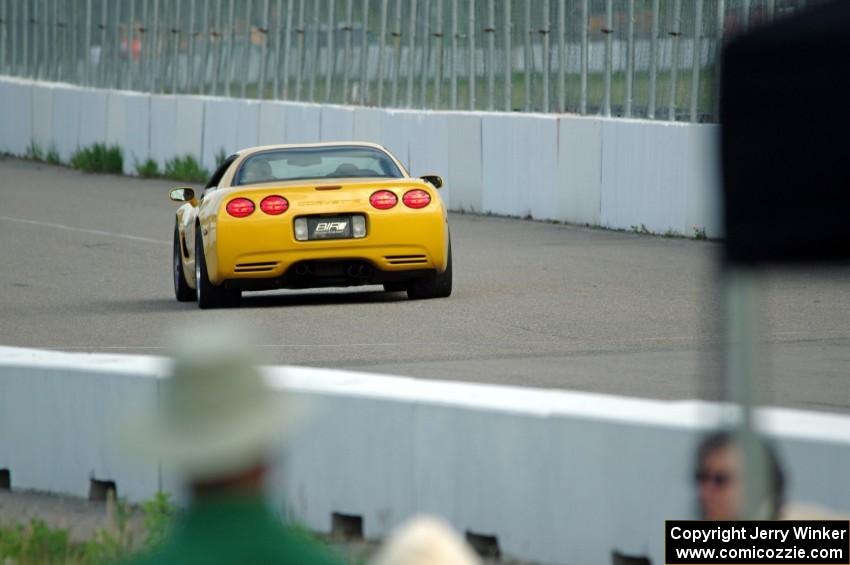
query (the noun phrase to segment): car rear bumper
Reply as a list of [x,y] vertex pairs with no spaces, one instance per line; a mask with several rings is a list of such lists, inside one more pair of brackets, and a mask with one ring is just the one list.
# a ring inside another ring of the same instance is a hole
[[[259,218],[255,221],[219,221],[215,235],[216,263],[211,270],[211,277],[217,285],[227,280],[233,286],[238,281],[278,281],[272,288],[290,287],[294,284],[306,285],[311,279],[315,286],[324,286],[328,279],[341,280],[337,267],[341,265],[346,272],[350,266],[366,266],[370,276],[346,277],[353,284],[370,284],[355,282],[367,279],[376,283],[407,279],[426,272],[443,272],[447,264],[448,228],[443,216],[439,212],[395,217],[374,215],[367,218],[368,228],[366,238],[305,241],[295,241],[293,223],[294,217]],[[308,278],[303,271],[306,264],[313,274]]]

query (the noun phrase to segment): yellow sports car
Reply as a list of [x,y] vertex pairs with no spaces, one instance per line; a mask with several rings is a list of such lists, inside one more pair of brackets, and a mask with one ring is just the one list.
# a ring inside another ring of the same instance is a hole
[[412,178],[395,156],[379,145],[364,143],[325,143],[317,144],[263,146],[245,149],[228,157],[213,174],[201,195],[186,187],[171,190],[170,199],[185,203],[177,210],[173,244],[173,278],[177,301],[197,301],[201,309],[235,304],[243,291],[382,284],[386,292],[405,291],[410,299],[446,297],[452,293],[452,260],[446,209],[437,191],[442,185],[442,179],[435,175]]

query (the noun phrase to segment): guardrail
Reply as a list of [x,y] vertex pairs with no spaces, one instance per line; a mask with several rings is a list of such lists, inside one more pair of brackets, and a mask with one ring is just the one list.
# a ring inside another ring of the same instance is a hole
[[[366,537],[381,538],[408,516],[426,511],[443,515],[461,531],[495,537],[504,555],[546,563],[610,563],[612,550],[663,563],[663,520],[693,516],[692,456],[697,441],[728,409],[696,401],[670,402],[585,393],[425,380],[299,367],[266,368],[271,386],[312,404],[314,418],[285,450],[284,466],[274,482],[274,502],[286,514],[317,531],[329,532],[333,513],[361,516]],[[165,365],[161,358],[96,354],[76,354],[0,347],[0,470],[9,470],[12,487],[88,496],[91,480],[115,481],[119,495],[135,502],[148,498],[160,488],[176,493],[177,483],[156,461],[133,462],[111,437],[122,416],[138,410],[158,411],[159,386]],[[790,478],[789,500],[823,505],[836,510],[850,511],[850,490],[842,488],[850,471],[850,417],[771,408],[758,412],[767,434],[775,441]]]
[[162,167],[167,159],[188,154],[200,157],[205,168],[214,169],[217,154],[255,145],[270,143],[360,140],[378,142],[393,151],[414,175],[438,173],[446,179],[442,195],[451,210],[504,215],[611,228],[693,236],[721,237],[718,209],[716,150],[719,127],[711,125],[584,117],[565,114],[550,114],[400,110],[184,95],[165,95],[83,88],[69,85],[0,77],[0,151],[24,156],[33,142],[45,151],[53,147],[65,163],[76,149],[100,140],[123,148],[125,173],[134,174],[136,165],[152,157]]

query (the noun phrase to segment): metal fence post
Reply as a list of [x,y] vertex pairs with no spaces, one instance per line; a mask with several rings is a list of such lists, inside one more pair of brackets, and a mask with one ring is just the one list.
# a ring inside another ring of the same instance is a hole
[[280,96],[280,84],[279,77],[281,70],[281,54],[282,32],[283,4],[282,0],[276,0],[276,10],[275,35],[274,70],[272,80],[273,98],[277,100]]
[[656,109],[657,83],[658,51],[659,17],[659,0],[652,0],[651,19],[650,58],[649,83],[649,96],[647,114],[648,119],[655,119]]
[[444,34],[443,7],[444,0],[437,0],[437,9],[436,13],[437,27],[433,34],[436,42],[435,49],[435,55],[436,59],[433,100],[433,109],[439,109],[441,102],[441,95],[443,79],[443,56]]
[[[142,36],[138,37],[140,45],[139,58],[138,62],[134,54],[134,45],[136,41],[139,30],[136,24],[136,0],[130,0],[130,8],[128,20],[128,69],[127,88],[132,90],[136,87],[137,77],[142,55],[141,49],[142,45]],[[178,1],[178,17],[179,19],[179,0]],[[178,27],[180,25],[178,18],[177,22]]]
[[247,94],[247,84],[250,77],[249,72],[251,57],[252,36],[253,28],[252,24],[253,4],[253,0],[246,0],[245,19],[246,32],[244,49],[242,53],[242,66],[240,79],[240,98],[246,98]]
[[159,6],[160,0],[153,0],[153,16],[152,21],[153,31],[151,36],[152,50],[151,64],[148,69],[148,75],[146,79],[148,82],[147,86],[150,93],[156,91],[156,81],[159,70],[161,53],[158,48],[159,46]]
[[[264,0],[262,18],[262,28],[260,31],[263,43],[261,49],[259,73],[259,83],[258,87],[257,98],[261,99],[265,98],[265,93],[268,53],[269,31],[269,0]],[[318,33],[318,28],[316,32]]]
[[[294,0],[287,0],[287,12],[284,37],[283,72],[283,99],[288,100],[289,94],[289,81],[290,71],[291,49],[291,34],[292,28]],[[350,26],[350,17],[349,19],[349,28]],[[347,67],[346,69],[346,77],[347,75]]]
[[700,85],[701,59],[701,52],[703,0],[695,0],[695,27],[693,41],[693,60],[691,88],[690,122],[698,122],[698,117],[699,91]]
[[121,27],[121,3],[116,3],[116,8],[112,24],[113,28],[113,42],[112,55],[110,59],[111,74],[110,79],[110,87],[114,89],[120,89],[121,71],[121,50],[122,46]]
[[414,74],[416,47],[416,10],[417,6],[416,0],[409,0],[410,8],[410,13],[408,33],[409,37],[409,49],[408,72],[406,78],[406,107],[413,107]]
[[[218,95],[220,82],[227,84],[228,80],[227,70],[223,65],[225,50],[225,25],[223,21],[223,0],[217,0],[214,18],[214,29],[208,30],[209,16],[205,5],[205,22],[202,28],[202,32],[205,38],[205,48],[203,59],[200,64],[201,69],[199,83],[201,92],[205,91],[208,74],[208,68],[211,72],[211,83],[213,95]],[[231,28],[233,23],[229,20]],[[225,86],[222,85],[222,92]]]
[[336,64],[335,40],[335,10],[336,0],[328,0],[328,18],[326,47],[327,53],[326,62],[327,66],[326,70],[325,93],[324,99],[325,103],[330,103],[332,98],[334,73]]
[[475,40],[475,0],[468,0],[468,77],[468,98],[469,110],[474,110],[476,97],[476,80],[475,71],[476,63]]
[[[402,19],[402,4],[401,0],[396,0],[394,10],[394,19],[392,35],[393,39],[393,65],[392,76],[391,107],[398,107],[399,76],[401,71]],[[408,61],[407,71],[410,72],[410,61]]]
[[7,6],[8,0],[0,0],[0,71],[4,74],[8,73],[6,61],[7,52],[7,48],[6,44],[8,35],[7,31],[9,24],[9,19],[7,13]]
[[236,41],[236,0],[231,0],[227,7],[227,48],[224,53],[225,57],[222,67],[222,74],[224,74],[224,96],[231,96],[231,88],[233,81],[233,55],[234,57],[233,48]]
[[70,28],[71,46],[70,52],[72,56],[72,64],[70,67],[69,82],[78,82],[80,79],[79,52],[79,33],[77,16],[78,12],[73,5],[67,12],[66,20]]
[[32,28],[32,69],[30,75],[34,78],[38,78],[38,74],[40,71],[40,58],[39,54],[40,48],[40,29],[39,25],[40,21],[39,4],[38,0],[33,0],[32,13],[29,20],[29,23]]
[[46,43],[47,27],[47,4],[39,0],[34,0],[34,7],[34,21],[33,56],[35,61],[33,78],[38,79],[46,78],[44,72],[46,67],[47,53]]
[[38,5],[37,0],[32,0],[31,11],[27,24],[31,29],[30,33],[31,37],[30,41],[32,50],[29,76],[36,78],[38,73],[39,59],[38,53],[39,49],[39,31],[38,24],[39,20]]
[[21,24],[22,44],[22,55],[21,76],[29,76],[29,35],[28,31],[29,25],[29,15],[28,10],[29,2],[24,0],[22,4]]
[[583,0],[582,5],[582,19],[581,26],[582,30],[581,45],[581,67],[580,90],[580,99],[579,110],[580,114],[587,114],[587,108],[588,69],[589,49],[589,0]]
[[450,110],[457,110],[457,97],[458,91],[457,79],[458,23],[458,0],[452,0],[451,12],[451,31],[452,35],[451,42],[451,56],[450,79]]
[[613,61],[613,0],[606,0],[605,29],[602,30],[605,35],[605,65],[604,82],[603,105],[603,112],[605,116],[611,116],[611,95],[612,83]]
[[[174,25],[172,32],[174,43],[172,66],[172,80],[171,93],[178,93],[178,82],[180,75],[180,62],[179,55],[180,49],[181,19],[182,11],[181,0],[176,0],[176,4],[175,8],[176,12],[175,16]],[[131,26],[132,28],[132,13],[131,15]],[[132,60],[132,53],[131,55],[131,62]],[[133,0],[131,0],[132,5]]]
[[543,49],[542,58],[542,87],[543,91],[542,108],[543,113],[550,111],[550,76],[550,29],[551,25],[550,18],[550,0],[544,0],[543,5],[543,28],[539,31],[542,35],[542,45]]
[[343,29],[345,36],[343,56],[343,103],[350,103],[349,88],[352,44],[353,24],[353,0],[347,0],[346,9],[346,23]]
[[715,120],[719,121],[720,111],[720,85],[722,73],[722,53],[724,38],[725,16],[725,0],[717,0],[716,25],[717,29],[716,34],[716,42],[714,68],[714,83],[713,87],[714,101],[714,105],[713,112]]
[[[203,37],[208,45],[211,38],[206,27],[209,21],[208,14],[204,14],[201,18],[201,23],[200,27],[196,18],[196,0],[189,0],[189,25],[187,33],[188,43],[187,47],[189,52],[187,56],[188,61],[186,74],[188,75],[187,88],[191,92],[197,84],[199,94],[203,94],[205,89],[204,81],[206,72],[205,66],[207,61],[202,53],[201,59],[197,65],[198,69],[195,73],[195,51],[196,53],[195,45],[198,37]],[[204,8],[208,4],[208,0],[204,0]]]
[[382,107],[383,101],[384,75],[383,71],[384,67],[384,59],[386,43],[386,34],[388,10],[388,0],[382,0],[381,7],[379,34],[379,45],[377,67],[377,105]]
[[523,63],[524,67],[524,110],[527,112],[531,111],[531,98],[532,94],[531,87],[533,60],[532,54],[531,35],[533,32],[531,25],[531,2],[524,2],[524,59]]
[[566,67],[567,63],[566,56],[566,28],[566,0],[559,0],[558,9],[558,28],[559,32],[558,45],[558,112],[566,112]]
[[627,55],[626,66],[625,103],[624,113],[625,117],[631,117],[632,113],[634,74],[635,44],[634,30],[635,26],[635,4],[634,0],[629,0],[628,7]]
[[504,3],[504,10],[505,20],[503,34],[504,32],[504,49],[505,55],[504,82],[503,86],[505,102],[505,111],[509,112],[513,109],[512,96],[512,74],[513,60],[511,34],[512,23],[511,6],[511,0],[506,0]]
[[146,79],[151,62],[152,51],[150,46],[151,40],[150,26],[149,22],[150,18],[150,0],[142,0],[142,15],[138,30],[141,44],[140,49],[140,60],[138,72],[135,78],[135,84],[134,89],[144,89],[146,85]]
[[[222,25],[222,0],[217,0],[212,26],[209,11],[209,0],[202,0],[202,4],[198,36],[203,42],[198,66],[197,91],[202,95],[207,92],[208,70],[212,71],[210,79],[210,90],[213,95],[218,95],[218,86],[221,69],[222,51],[225,36]],[[229,21],[233,26],[233,20]],[[210,69],[210,59],[212,64]],[[226,74],[224,78],[226,83]]]
[[86,0],[85,11],[84,54],[83,52],[84,60],[84,77],[83,84],[86,86],[92,86],[92,75],[93,73],[91,57],[91,47],[92,31],[91,27],[92,13],[92,0]]
[[681,35],[681,0],[674,0],[672,28],[670,34],[672,38],[671,57],[670,100],[669,98],[668,118],[671,122],[676,120],[677,91],[679,56],[679,43]]
[[368,45],[369,0],[363,0],[362,36],[361,47],[361,59],[360,64],[361,78],[359,98],[361,105],[366,105],[368,100],[368,55],[369,43]]
[[495,67],[496,63],[495,48],[495,0],[488,0],[488,4],[487,8],[488,16],[487,26],[484,30],[487,38],[487,109],[491,111],[494,110],[495,100]]
[[[430,51],[430,13],[431,3],[429,0],[425,0],[423,7],[425,13],[422,19],[423,23],[422,41],[422,55],[420,63],[419,83],[420,89],[420,107],[424,109],[427,105],[426,96],[426,91],[428,75]],[[411,0],[411,5],[413,9],[413,13],[416,13],[416,0]],[[414,42],[415,46],[416,34],[415,25],[413,26]]]
[[11,2],[9,22],[10,26],[10,74],[15,75],[17,74],[17,13],[17,0],[8,0]]
[[313,15],[312,19],[313,25],[313,31],[311,45],[312,58],[310,70],[308,99],[312,102],[315,101],[315,87],[319,66],[319,31],[320,17],[319,13],[321,2],[317,0],[313,1]]

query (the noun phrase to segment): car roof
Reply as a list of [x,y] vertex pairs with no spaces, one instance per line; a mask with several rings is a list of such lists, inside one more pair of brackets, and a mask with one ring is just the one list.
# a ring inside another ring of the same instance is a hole
[[319,147],[348,147],[355,146],[375,148],[392,154],[387,148],[379,144],[369,142],[355,141],[336,141],[334,142],[322,142],[304,143],[282,144],[275,144],[249,147],[238,150],[236,154],[243,156],[253,153],[278,149],[306,148]]

